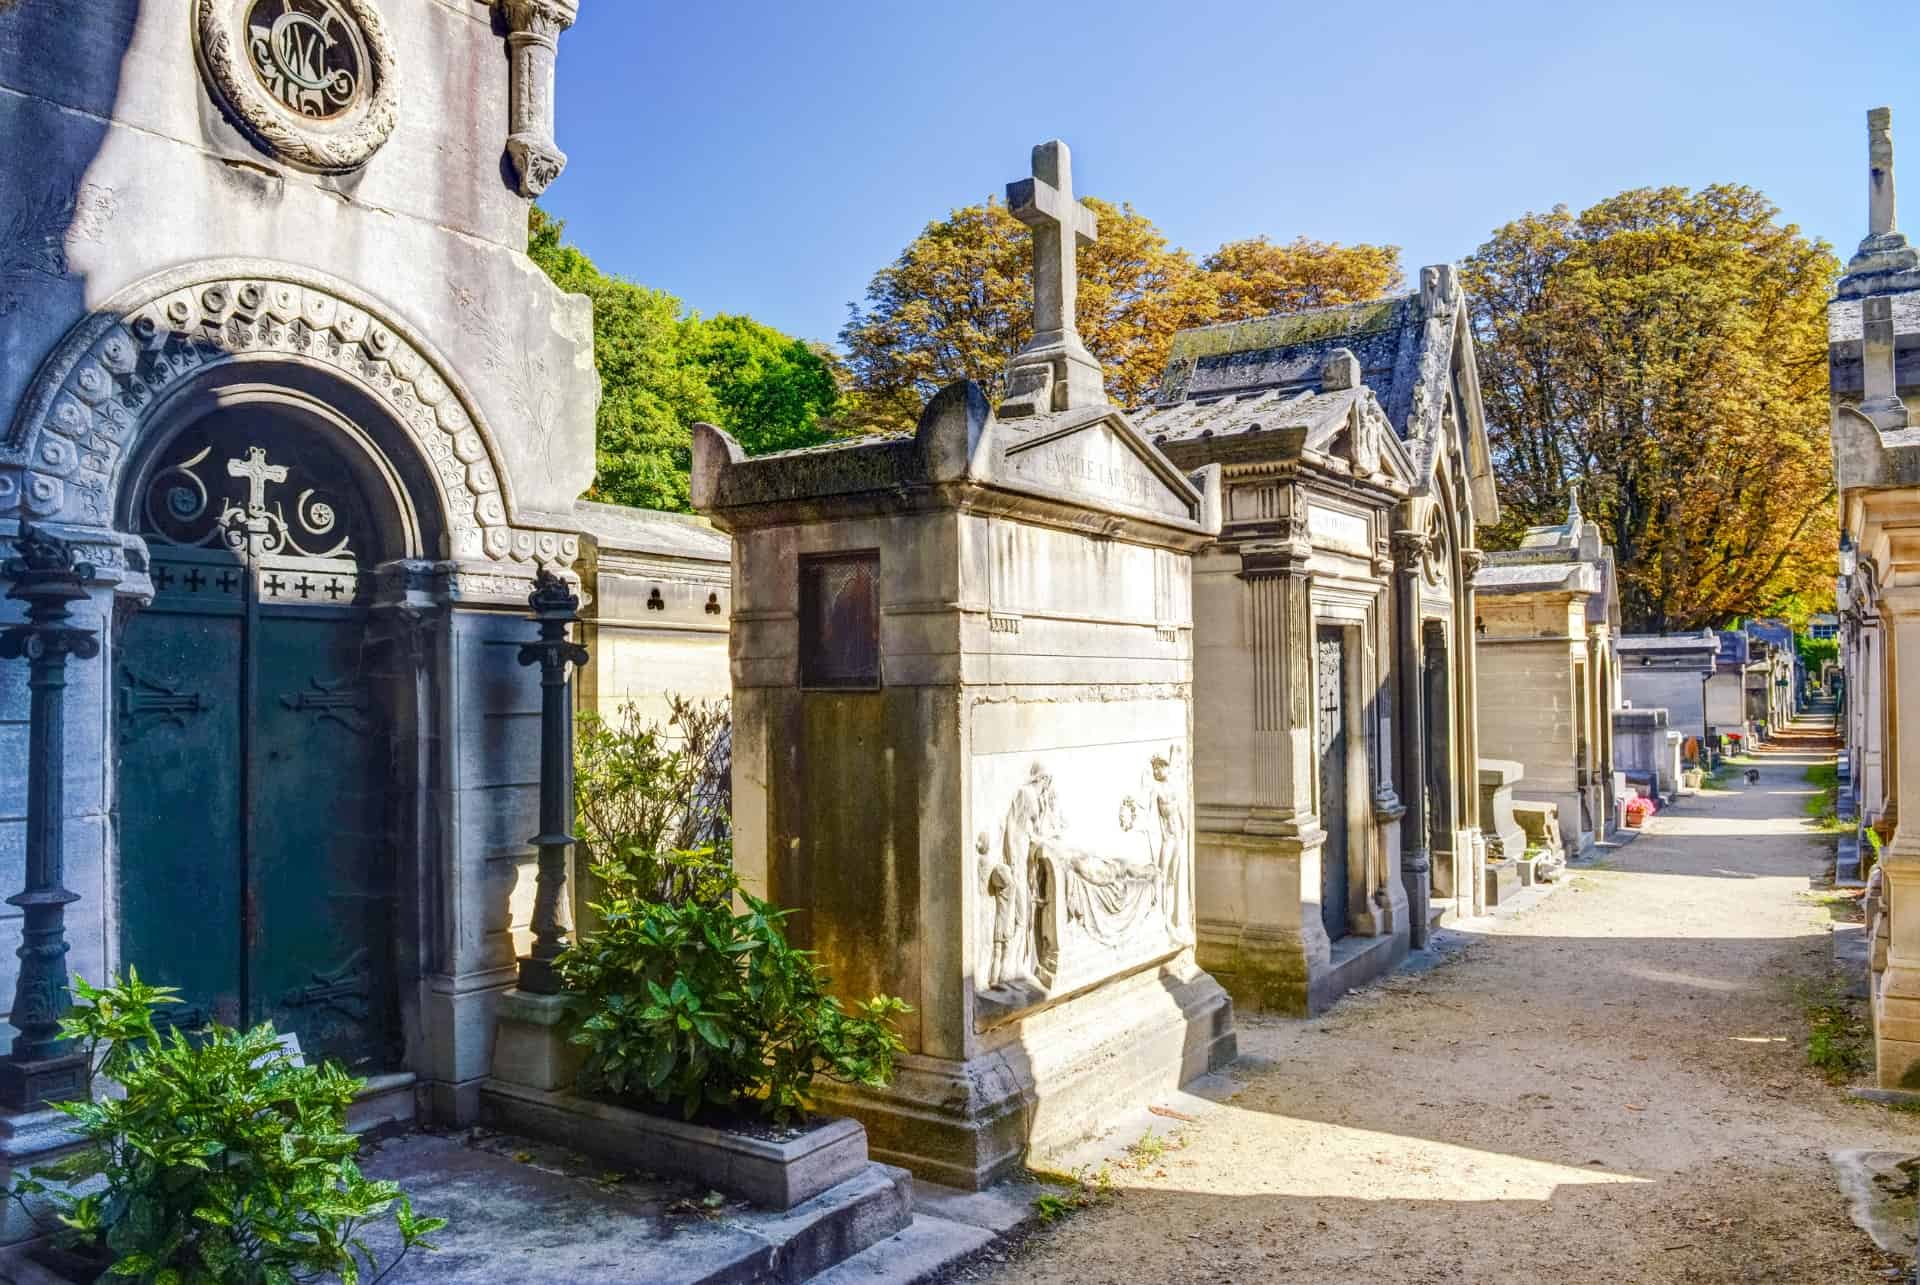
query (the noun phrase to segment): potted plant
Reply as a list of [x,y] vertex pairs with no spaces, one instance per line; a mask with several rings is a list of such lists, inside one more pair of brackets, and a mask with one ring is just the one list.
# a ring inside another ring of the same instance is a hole
[[[417,1217],[397,1183],[367,1180],[353,1162],[361,1140],[346,1129],[347,1109],[364,1083],[331,1063],[308,1067],[295,1061],[270,1023],[243,1032],[214,1025],[189,1037],[176,1029],[161,1037],[153,1021],[154,1006],[178,1002],[171,988],[148,986],[130,969],[126,980],[97,988],[76,977],[74,1006],[61,1028],[118,1092],[74,1102],[56,1103],[86,1140],[84,1148],[15,1182],[8,1194],[37,1218],[36,1203],[59,1219],[43,1261],[75,1282],[124,1277],[147,1282],[215,1281],[254,1285],[297,1280],[379,1281],[410,1249],[433,1249],[426,1237],[445,1225],[445,1219]],[[364,1240],[368,1226],[389,1217],[400,1232],[401,1251],[382,1271]]]
[[1637,796],[1626,804],[1624,812],[1626,827],[1634,829],[1642,828],[1647,818],[1655,812],[1655,806],[1652,801],[1644,796]]

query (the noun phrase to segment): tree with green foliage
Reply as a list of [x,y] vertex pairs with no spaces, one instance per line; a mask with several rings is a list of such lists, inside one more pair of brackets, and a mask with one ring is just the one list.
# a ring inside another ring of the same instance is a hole
[[743,316],[700,317],[671,295],[600,271],[584,253],[564,240],[564,225],[535,206],[530,214],[528,255],[561,289],[586,295],[593,301],[595,358],[602,385],[596,430],[597,470],[591,498],[646,508],[688,510],[691,425],[704,419],[728,430],[751,452],[787,449],[828,439],[819,422],[834,410],[840,395],[830,360],[807,344]]

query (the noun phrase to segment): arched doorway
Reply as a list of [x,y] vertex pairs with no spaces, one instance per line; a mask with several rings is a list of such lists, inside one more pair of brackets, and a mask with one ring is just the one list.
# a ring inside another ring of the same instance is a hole
[[113,674],[118,792],[120,960],[147,980],[180,988],[182,1004],[168,1011],[176,1025],[272,1023],[295,1034],[308,1056],[336,1058],[362,1075],[398,1067],[403,1055],[395,982],[395,943],[401,935],[394,813],[392,703],[379,698],[370,630],[377,564],[411,553],[413,525],[402,489],[355,428],[316,404],[283,396],[228,405],[198,417],[151,452],[126,493],[124,518],[146,541],[155,599],[123,624]]

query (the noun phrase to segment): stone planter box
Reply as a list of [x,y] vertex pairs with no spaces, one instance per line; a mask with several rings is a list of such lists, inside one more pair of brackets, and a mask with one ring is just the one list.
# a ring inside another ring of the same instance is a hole
[[814,1117],[794,1130],[730,1129],[650,1113],[561,1091],[542,1090],[490,1079],[481,1093],[481,1116],[488,1126],[554,1141],[608,1164],[691,1178],[774,1210],[786,1211],[859,1174],[868,1165],[867,1133],[856,1120],[838,1117]]
[[1518,870],[1520,881],[1522,887],[1530,887],[1545,881],[1541,872],[1541,858],[1535,857],[1518,859]]

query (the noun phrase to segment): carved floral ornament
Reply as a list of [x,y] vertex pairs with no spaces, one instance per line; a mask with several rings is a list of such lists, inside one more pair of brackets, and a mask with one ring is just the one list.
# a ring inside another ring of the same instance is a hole
[[220,366],[242,361],[277,359],[320,367],[352,382],[384,407],[404,429],[433,476],[453,558],[569,565],[579,556],[578,536],[514,528],[486,436],[465,393],[441,364],[334,282],[284,266],[248,275],[215,269],[254,266],[238,263],[169,274],[134,291],[132,305],[105,309],[77,327],[42,368],[0,450],[0,518],[49,519],[82,527],[109,528],[126,461],[171,395]]
[[344,173],[365,164],[390,136],[396,122],[399,80],[392,40],[373,0],[196,0],[195,40],[201,66],[211,88],[239,125],[261,147],[289,163],[323,173]]

